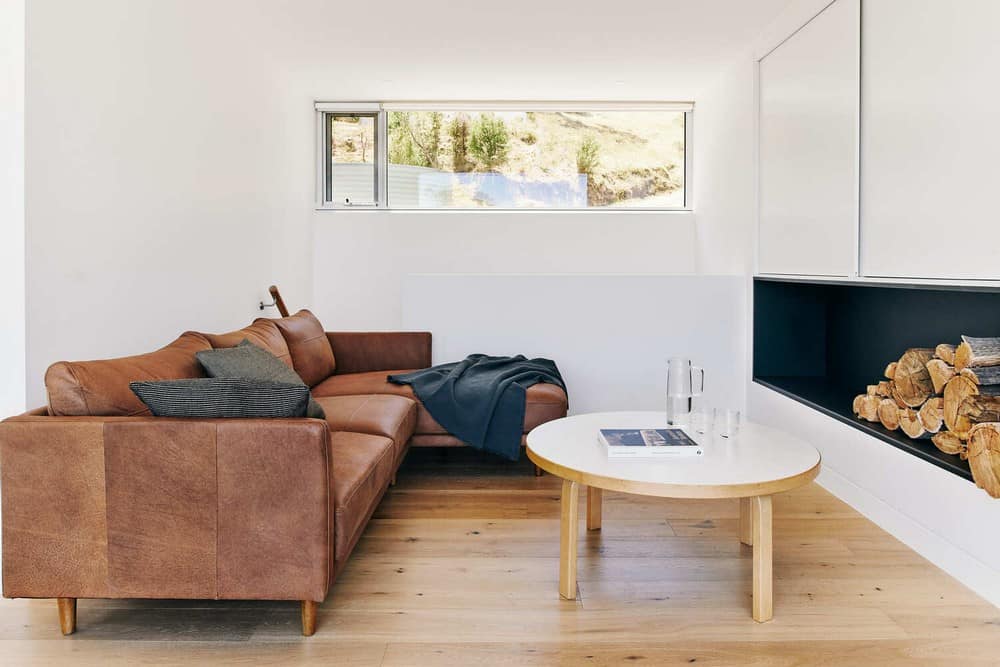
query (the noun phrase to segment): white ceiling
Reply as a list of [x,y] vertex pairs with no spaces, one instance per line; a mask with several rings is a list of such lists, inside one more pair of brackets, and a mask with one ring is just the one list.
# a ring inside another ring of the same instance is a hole
[[[445,0],[389,0],[379,3],[309,0],[287,2],[243,2],[244,11],[252,5],[257,16],[242,16],[272,36],[263,38],[265,44],[295,51],[299,61],[297,74],[311,79],[319,97],[330,97],[329,85],[336,83],[339,98],[442,99],[694,99],[740,51],[747,48],[790,0],[506,0],[502,2],[457,2]],[[345,68],[352,72],[345,89]]]
[[529,99],[694,100],[742,50],[746,50],[791,0],[465,0],[381,0],[375,3],[358,0],[94,0],[72,4],[62,0],[37,0],[28,5],[29,61],[73,51],[78,65],[112,72],[123,66],[121,58],[149,72],[148,85],[166,91],[172,78],[190,87],[217,88],[241,79],[276,92],[270,101],[296,98],[355,100]]

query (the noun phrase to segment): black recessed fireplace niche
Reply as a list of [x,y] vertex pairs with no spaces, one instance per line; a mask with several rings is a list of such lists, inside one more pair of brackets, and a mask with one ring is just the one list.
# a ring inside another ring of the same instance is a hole
[[753,348],[753,380],[966,479],[973,479],[967,462],[939,451],[930,440],[912,440],[904,434],[857,418],[852,411],[853,398],[881,379],[887,364],[912,347],[932,348],[941,343],[958,344],[961,335],[1000,336],[1000,288],[835,281],[806,281],[778,278],[758,277],[754,279]]

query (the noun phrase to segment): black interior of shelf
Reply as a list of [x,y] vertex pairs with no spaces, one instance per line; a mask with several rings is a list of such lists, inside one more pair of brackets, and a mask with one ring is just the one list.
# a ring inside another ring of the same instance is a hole
[[856,418],[851,410],[854,396],[865,391],[866,386],[883,378],[884,367],[910,347],[933,347],[941,342],[958,342],[961,335],[992,336],[1000,334],[1000,289],[987,287],[960,287],[848,282],[810,282],[778,278],[754,278],[754,317],[753,380],[960,476],[971,479],[968,463],[938,450],[929,440],[911,440],[905,435]]

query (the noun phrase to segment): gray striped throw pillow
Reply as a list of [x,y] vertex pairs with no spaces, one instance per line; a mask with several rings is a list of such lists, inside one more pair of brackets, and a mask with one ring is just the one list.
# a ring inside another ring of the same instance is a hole
[[[244,339],[237,347],[198,351],[195,356],[210,377],[217,378],[243,378],[293,384],[306,384],[294,370],[268,351]],[[321,406],[310,397],[307,416],[313,418],[324,419],[325,415]]]
[[233,418],[284,418],[305,416],[309,399],[309,389],[305,385],[236,378],[200,378],[160,381],[141,381],[129,383],[130,388],[149,408],[154,416],[168,417]]

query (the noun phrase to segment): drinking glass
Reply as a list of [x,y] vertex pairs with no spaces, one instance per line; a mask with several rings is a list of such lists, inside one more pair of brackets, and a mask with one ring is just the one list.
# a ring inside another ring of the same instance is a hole
[[667,408],[666,412],[668,424],[674,426],[688,425],[692,404],[692,398],[702,395],[704,388],[704,368],[693,365],[689,359],[679,358],[670,358],[668,362],[667,375]]
[[712,429],[713,413],[711,409],[701,400],[694,400],[692,403],[692,408],[690,416],[690,423],[692,430],[700,434],[710,433]]
[[714,421],[717,435],[726,438],[733,438],[737,436],[741,425],[741,414],[739,410],[731,409],[716,409],[714,412]]

